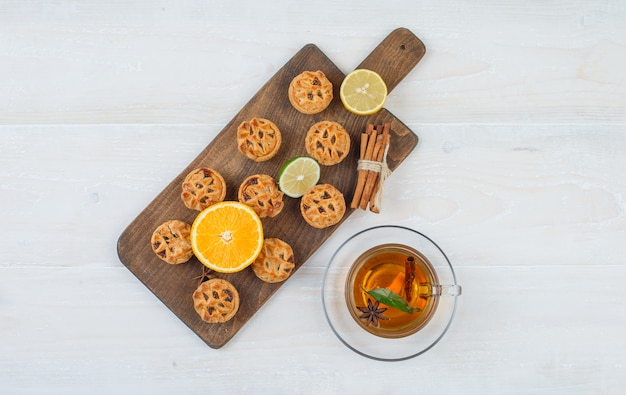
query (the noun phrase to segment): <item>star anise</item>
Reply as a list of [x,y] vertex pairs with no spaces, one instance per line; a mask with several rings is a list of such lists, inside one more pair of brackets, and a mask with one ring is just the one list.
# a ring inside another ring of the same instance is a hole
[[367,325],[373,326],[377,328],[379,327],[379,320],[388,320],[390,319],[382,314],[388,309],[386,308],[379,308],[380,301],[376,301],[372,304],[372,299],[368,298],[367,303],[367,307],[356,306],[362,313],[359,317],[361,320],[365,320]]
[[203,282],[208,280],[214,277],[213,273],[212,275],[212,270],[203,265],[202,268],[202,273],[198,276],[194,277],[194,279],[198,280],[198,286]]

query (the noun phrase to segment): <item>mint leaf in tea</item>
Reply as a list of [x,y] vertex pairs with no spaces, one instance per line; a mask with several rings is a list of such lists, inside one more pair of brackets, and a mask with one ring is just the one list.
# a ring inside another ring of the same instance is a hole
[[385,288],[377,288],[372,290],[365,291],[370,295],[377,301],[386,305],[397,309],[406,313],[412,314],[416,312],[420,312],[421,308],[410,306],[407,301],[398,294],[389,289]]

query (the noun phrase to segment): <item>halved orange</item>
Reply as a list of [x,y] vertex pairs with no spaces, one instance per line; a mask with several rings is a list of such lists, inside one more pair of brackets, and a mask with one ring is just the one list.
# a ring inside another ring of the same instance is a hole
[[259,254],[262,248],[264,239],[262,223],[259,217],[251,207],[242,203],[234,201],[225,201],[212,205],[200,212],[192,224],[190,238],[192,249],[199,261],[207,267],[221,273],[231,273],[240,271],[252,264]]

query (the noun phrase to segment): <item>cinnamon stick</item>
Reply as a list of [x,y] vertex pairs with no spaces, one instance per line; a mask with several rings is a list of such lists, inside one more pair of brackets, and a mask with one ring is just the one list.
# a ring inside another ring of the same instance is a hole
[[[372,193],[370,197],[369,205],[370,211],[376,213],[380,213],[380,208],[376,206],[376,198],[382,185],[381,184],[381,179],[380,174],[376,181]],[[388,123],[383,126],[383,135],[382,152],[378,161],[381,162],[384,160],[384,152],[386,148],[390,143],[390,124]]]
[[[371,197],[372,191],[379,173],[375,171],[368,171],[364,189],[360,202],[359,207],[364,210],[366,210]],[[383,138],[382,134],[383,130],[383,125],[375,125],[376,133],[375,138],[369,137],[375,140],[374,149],[372,154],[369,160],[374,161],[381,162],[384,151],[382,146],[383,142]]]
[[380,177],[378,177],[375,185],[374,190],[370,198],[369,204],[369,208],[372,213],[378,214],[380,213],[380,209],[376,206],[375,202],[375,198],[379,187],[380,181]]
[[[371,136],[375,134],[373,124],[367,124],[365,132],[363,132],[361,136],[360,159],[367,160],[371,160],[371,156],[373,152],[375,139]],[[368,171],[363,169],[359,169],[357,182],[353,199],[350,206],[352,208],[358,207],[361,200],[367,177]]]
[[412,298],[413,283],[415,279],[416,268],[416,264],[414,256],[407,256],[405,263],[405,281],[404,285],[405,297],[408,302],[411,302]]

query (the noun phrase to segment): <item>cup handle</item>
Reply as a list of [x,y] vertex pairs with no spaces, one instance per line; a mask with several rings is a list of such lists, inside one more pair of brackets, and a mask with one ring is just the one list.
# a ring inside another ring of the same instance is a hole
[[459,285],[445,285],[435,284],[432,288],[432,295],[439,296],[458,296],[462,294],[462,287]]

